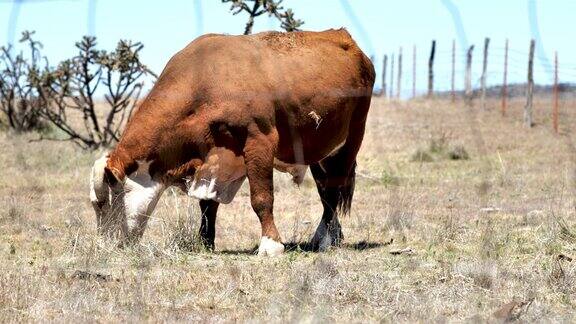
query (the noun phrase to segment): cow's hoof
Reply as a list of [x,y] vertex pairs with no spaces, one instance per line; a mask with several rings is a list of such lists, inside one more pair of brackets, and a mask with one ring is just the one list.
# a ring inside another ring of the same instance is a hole
[[326,251],[332,247],[340,246],[344,238],[343,234],[341,230],[340,224],[336,221],[336,223],[328,227],[325,222],[321,221],[311,242],[312,250],[322,252]]
[[311,242],[312,249],[313,251],[324,252],[328,250],[331,246],[331,238],[330,236],[327,232],[325,235],[321,237],[317,235],[314,236]]
[[258,251],[258,255],[261,256],[267,256],[271,257],[280,256],[284,251],[284,246],[281,242],[277,242],[265,236],[262,236]]

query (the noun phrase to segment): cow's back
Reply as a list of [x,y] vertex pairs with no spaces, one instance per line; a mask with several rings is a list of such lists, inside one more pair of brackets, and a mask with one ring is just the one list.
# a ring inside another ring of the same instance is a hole
[[[317,94],[318,90],[357,87],[372,87],[374,80],[374,71],[371,63],[345,29],[320,32],[295,32],[291,33],[267,32],[247,36],[207,35],[196,40],[175,56],[166,69],[172,70],[184,78],[193,77],[197,83],[202,84],[204,91],[209,90],[234,94],[250,92],[257,90],[262,95],[278,96],[292,92],[310,92],[313,85]],[[266,89],[269,93],[261,93]]]

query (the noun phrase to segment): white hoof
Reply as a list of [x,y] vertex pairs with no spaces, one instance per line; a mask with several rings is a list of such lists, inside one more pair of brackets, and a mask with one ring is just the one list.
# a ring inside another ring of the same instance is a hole
[[271,257],[280,256],[284,251],[284,245],[281,243],[275,241],[265,236],[262,236],[258,251],[258,255],[261,256],[267,256]]

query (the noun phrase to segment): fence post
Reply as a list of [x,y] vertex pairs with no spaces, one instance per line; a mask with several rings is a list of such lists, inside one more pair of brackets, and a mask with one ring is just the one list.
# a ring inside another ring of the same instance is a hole
[[386,75],[387,71],[388,57],[387,55],[384,55],[383,61],[382,74],[382,85],[381,94],[383,97],[387,97],[387,79]]
[[417,69],[416,71],[417,65],[417,48],[415,44],[413,47],[413,71],[412,80],[413,78],[412,87],[412,97],[415,98],[416,96],[416,87],[417,79],[416,81],[417,73]]
[[453,40],[452,45],[452,65],[451,84],[451,99],[452,103],[455,103],[456,99],[455,82],[455,76],[456,56],[456,42],[457,41]]
[[465,79],[465,93],[467,100],[471,101],[472,97],[472,76],[471,74],[472,64],[474,45],[473,45],[471,46],[470,46],[467,52],[467,59]]
[[509,41],[510,40],[506,39],[505,48],[504,68],[504,72],[502,90],[502,106],[501,108],[502,116],[506,115],[507,106],[508,92],[508,59],[509,45]]
[[524,112],[524,122],[527,127],[533,127],[533,96],[534,86],[533,69],[535,46],[535,41],[536,40],[532,39],[530,45],[530,50],[528,66],[527,89],[527,100]]
[[394,91],[393,93],[394,85],[394,73],[395,57],[393,53],[391,56],[391,62],[390,71],[391,69],[390,78],[390,86],[389,95],[389,99],[393,99],[394,97]]
[[429,98],[433,96],[434,88],[434,70],[433,72],[434,63],[436,48],[436,40],[432,40],[432,45],[428,66],[429,71],[428,76],[428,96]]
[[397,78],[398,78],[397,82],[396,91],[396,99],[399,100],[401,96],[402,77],[403,63],[403,57],[402,48],[401,46],[399,50],[398,65],[398,74]]
[[558,52],[555,52],[555,61],[554,84],[554,88],[553,92],[554,96],[553,109],[553,127],[556,134],[558,134],[558,130],[559,98],[559,69],[558,56]]
[[489,48],[490,38],[485,38],[484,46],[483,59],[483,67],[481,81],[481,99],[482,109],[486,109],[486,84],[487,74],[488,56],[488,52]]

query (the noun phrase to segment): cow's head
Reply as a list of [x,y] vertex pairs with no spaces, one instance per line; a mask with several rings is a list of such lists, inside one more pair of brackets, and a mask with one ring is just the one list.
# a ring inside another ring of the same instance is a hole
[[99,233],[124,240],[129,239],[138,239],[143,233],[148,217],[153,210],[161,194],[165,188],[163,183],[155,179],[149,174],[149,162],[137,162],[128,175],[116,168],[109,162],[109,156],[105,155],[96,161],[93,166],[90,179],[90,198],[97,217],[97,226]]
[[[179,185],[179,180],[172,183],[166,183],[150,174],[150,162],[138,161],[127,167],[106,155],[96,161],[93,166],[90,179],[90,196],[93,207],[96,213],[98,233],[126,240],[138,240],[142,235],[148,219],[165,188],[170,185]],[[198,162],[186,175],[181,175],[186,181],[185,189],[190,196],[203,200],[212,200],[222,203],[227,203],[231,202],[246,177],[246,170],[243,158],[230,150],[222,148],[212,148],[203,161]]]

